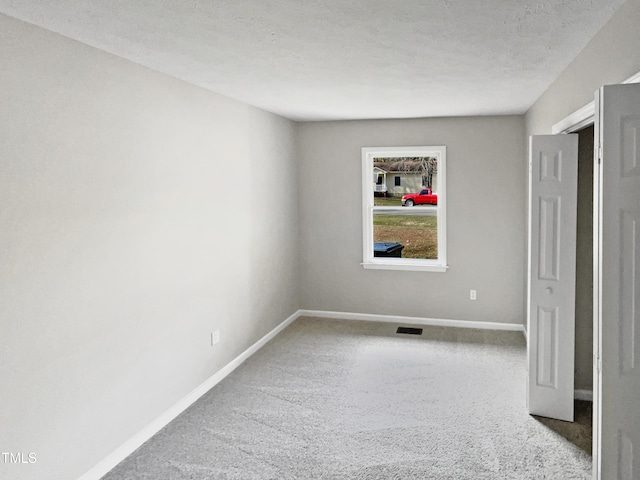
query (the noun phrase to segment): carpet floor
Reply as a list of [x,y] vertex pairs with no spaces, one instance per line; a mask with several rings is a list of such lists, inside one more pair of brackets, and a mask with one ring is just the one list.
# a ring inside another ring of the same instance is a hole
[[591,430],[588,404],[579,404],[577,422],[570,423],[532,417],[526,411],[526,350],[522,333],[424,326],[422,336],[396,334],[396,324],[300,318],[105,476],[102,480],[326,479],[434,479],[443,480],[524,479],[591,480]]

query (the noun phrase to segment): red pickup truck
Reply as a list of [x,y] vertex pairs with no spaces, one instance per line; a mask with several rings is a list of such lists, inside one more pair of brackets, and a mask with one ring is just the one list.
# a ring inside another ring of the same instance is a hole
[[402,206],[411,206],[424,204],[428,204],[437,205],[437,195],[432,192],[431,188],[424,188],[418,193],[407,194],[402,197]]

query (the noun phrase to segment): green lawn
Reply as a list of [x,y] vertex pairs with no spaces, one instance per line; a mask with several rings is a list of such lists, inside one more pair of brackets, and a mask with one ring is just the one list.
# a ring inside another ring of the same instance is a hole
[[401,197],[375,197],[374,195],[374,205],[377,206],[401,206]]
[[379,242],[396,242],[401,244],[405,247],[402,252],[402,258],[437,259],[437,217],[433,216],[413,216],[391,215],[373,215],[374,233],[374,241]]

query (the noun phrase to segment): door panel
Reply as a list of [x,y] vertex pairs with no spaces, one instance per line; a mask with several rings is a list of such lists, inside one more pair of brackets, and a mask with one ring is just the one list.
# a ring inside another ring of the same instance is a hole
[[529,413],[573,422],[575,325],[575,280],[578,135],[552,135],[547,136],[533,136],[530,140],[530,167],[528,313],[527,323],[528,335],[528,405]]
[[640,84],[604,86],[596,93],[596,137],[601,151],[601,161],[597,168],[597,194],[594,199],[596,219],[594,252],[599,270],[595,273],[594,320],[596,363],[602,366],[596,370],[594,381],[594,468],[597,478],[606,479],[635,480],[640,478],[640,382],[640,278]]

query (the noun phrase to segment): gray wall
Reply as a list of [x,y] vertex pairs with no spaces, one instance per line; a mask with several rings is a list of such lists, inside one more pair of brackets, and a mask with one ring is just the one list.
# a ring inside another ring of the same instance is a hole
[[[594,92],[602,85],[620,83],[640,71],[640,29],[637,22],[640,17],[640,0],[628,0],[605,26],[590,42],[580,54],[526,113],[526,125],[527,135],[551,133],[552,126],[594,99]],[[590,297],[587,292],[592,281],[592,270],[585,264],[585,249],[590,248],[590,238],[592,234],[584,217],[588,212],[584,209],[578,213],[578,254],[576,314],[576,369],[575,386],[579,389],[592,389],[592,318],[588,318]],[[589,181],[583,177],[589,174],[582,157],[580,164],[579,193],[579,203],[589,201],[588,194],[584,194],[584,189],[589,188]]]
[[[0,15],[0,264],[0,395],[0,445],[2,452],[36,452],[37,464],[12,466],[0,463],[1,478],[68,480],[81,475],[298,309],[297,184],[294,123],[192,86],[70,40]],[[220,328],[221,344],[210,347],[210,331]]]
[[[303,308],[352,312],[511,323],[522,323],[524,319],[525,242],[524,191],[525,165],[523,161],[524,118],[520,116],[308,123],[297,125],[300,162],[300,188],[301,300]],[[362,266],[362,235],[361,148],[366,146],[447,145],[448,272],[444,273],[366,270]],[[469,289],[478,289],[478,301],[469,301]]]
[[640,0],[628,0],[576,58],[533,105],[526,114],[527,137],[534,134],[549,134],[553,125],[594,99],[594,92],[603,85],[620,83],[640,70],[640,29],[637,22],[640,17]]

